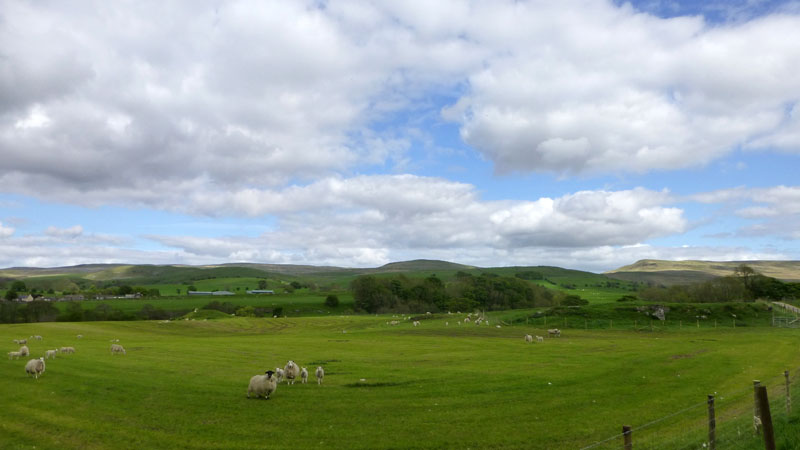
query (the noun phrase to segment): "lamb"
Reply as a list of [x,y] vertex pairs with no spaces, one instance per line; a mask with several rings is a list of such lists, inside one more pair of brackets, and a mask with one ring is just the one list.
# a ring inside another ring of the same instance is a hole
[[541,336],[536,335],[538,336],[536,336],[537,342],[542,343],[544,340],[545,339]]
[[22,357],[21,352],[17,351],[10,351],[12,352],[8,352],[9,358],[10,359],[14,358],[18,360],[21,355]]
[[47,350],[45,353],[45,359],[49,359],[52,357],[54,360],[58,351],[56,350]]
[[251,393],[255,394],[256,398],[263,396],[268,400],[272,394],[276,391],[277,383],[276,377],[273,377],[274,372],[270,370],[266,370],[265,375],[254,375],[250,380],[247,394],[247,398],[250,398]]
[[275,372],[274,373],[276,374],[277,382],[279,383],[283,380],[284,376],[285,376],[284,371],[282,368],[276,368]]
[[120,353],[126,356],[126,352],[122,345],[116,344],[112,344],[110,349],[112,355],[115,354]]
[[534,342],[533,341],[533,337],[531,335],[527,334],[524,336],[525,342],[530,343]]
[[561,332],[560,331],[559,329],[548,329],[548,335],[551,336],[560,337]]
[[32,359],[27,362],[25,369],[27,374],[34,376],[35,379],[38,379],[38,376],[45,372],[45,365],[44,358],[41,357],[37,359]]
[[21,356],[29,356],[30,352],[28,347],[26,345],[22,345],[24,346],[20,347],[19,352]]
[[324,376],[324,369],[320,366],[318,366],[315,372],[315,375],[317,379],[318,383],[318,385],[322,384],[322,383]]
[[306,384],[308,379],[308,372],[306,368],[304,366],[302,369],[301,367],[300,375],[302,384]]
[[291,360],[289,360],[284,368],[284,375],[287,380],[287,384],[294,384],[295,379],[299,374],[299,367]]

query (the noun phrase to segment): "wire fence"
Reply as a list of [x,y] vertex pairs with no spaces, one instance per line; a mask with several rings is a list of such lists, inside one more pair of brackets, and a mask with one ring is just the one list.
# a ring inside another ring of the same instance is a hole
[[[654,450],[754,449],[764,449],[764,425],[756,415],[754,384],[735,391],[714,393],[713,402],[708,398],[667,414],[643,424],[631,424],[629,438],[632,448]],[[776,441],[782,444],[777,448],[790,449],[800,449],[800,430],[796,423],[800,414],[790,412],[800,408],[800,386],[794,386],[800,378],[800,368],[790,370],[788,378],[784,373],[758,381],[767,388],[770,412]],[[587,443],[580,450],[627,449],[623,424],[619,424],[620,433]],[[709,404],[713,405],[714,421],[710,419]],[[787,389],[790,393],[787,404]]]

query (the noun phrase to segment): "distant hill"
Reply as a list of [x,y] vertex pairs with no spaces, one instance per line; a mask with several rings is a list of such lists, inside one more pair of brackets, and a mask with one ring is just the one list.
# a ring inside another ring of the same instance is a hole
[[402,262],[393,262],[372,270],[370,272],[393,272],[416,271],[433,271],[437,270],[442,271],[452,271],[476,269],[477,267],[437,260],[427,260],[421,259]]
[[695,260],[677,261],[655,260],[646,259],[605,273],[608,277],[627,281],[648,282],[666,285],[687,284],[712,279],[718,277],[732,275],[738,265],[745,264],[761,274],[788,282],[800,282],[800,261],[768,261],[764,260],[750,261],[701,261]]

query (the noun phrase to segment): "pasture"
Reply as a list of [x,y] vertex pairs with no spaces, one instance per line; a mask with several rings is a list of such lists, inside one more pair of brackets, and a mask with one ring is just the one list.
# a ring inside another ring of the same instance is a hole
[[[43,356],[45,349],[73,345],[78,352],[47,361],[47,371],[38,381],[24,375],[24,360],[1,360],[0,448],[380,448],[580,448],[619,432],[621,424],[641,425],[703,401],[708,393],[746,392],[753,379],[771,379],[785,369],[800,367],[800,335],[794,330],[761,327],[669,330],[647,333],[624,330],[567,330],[562,338],[545,339],[545,343],[525,344],[523,334],[544,335],[545,331],[532,325],[508,327],[456,325],[456,316],[420,317],[419,328],[405,321],[396,326],[387,325],[392,315],[271,318],[233,318],[220,320],[53,323],[0,325],[0,338],[5,352],[17,349],[11,340],[40,334],[43,341],[30,341],[31,357]],[[249,377],[285,364],[289,358],[310,369],[310,384],[280,385],[271,400],[245,398]],[[659,429],[657,438],[671,443],[688,437],[685,426]],[[118,338],[128,351],[126,356],[111,356],[109,340]],[[693,426],[705,423],[703,408],[683,419]],[[315,383],[312,370],[319,364],[327,370],[323,386]]]

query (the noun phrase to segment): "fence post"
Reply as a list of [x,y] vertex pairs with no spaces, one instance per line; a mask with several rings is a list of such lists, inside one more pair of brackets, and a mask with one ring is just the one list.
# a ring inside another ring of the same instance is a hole
[[622,429],[623,431],[624,446],[623,449],[626,450],[632,450],[633,448],[632,443],[631,426],[623,425]]
[[753,419],[755,432],[760,435],[762,427],[761,416],[759,408],[758,389],[760,385],[760,380],[753,380],[754,392],[754,417]]
[[716,425],[715,418],[714,399],[714,395],[708,395],[708,445],[710,450],[715,450],[715,431]]
[[787,415],[791,415],[791,405],[790,386],[790,382],[789,371],[785,369],[784,374],[785,378],[786,394],[786,407]]
[[762,419],[762,425],[764,437],[765,450],[776,450],[775,444],[774,435],[768,399],[766,386],[759,386],[756,391],[759,399],[759,407]]

